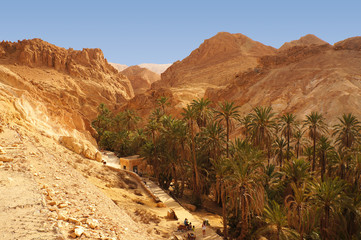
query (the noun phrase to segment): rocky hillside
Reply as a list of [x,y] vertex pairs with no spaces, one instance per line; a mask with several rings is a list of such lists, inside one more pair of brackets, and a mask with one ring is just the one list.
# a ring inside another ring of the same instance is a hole
[[85,139],[92,140],[90,133],[92,133],[91,122],[97,114],[97,106],[101,103],[106,103],[111,109],[115,109],[134,96],[132,87],[128,79],[107,63],[100,49],[85,49],[78,51],[71,49],[66,49],[55,46],[39,39],[33,39],[14,42],[0,42],[0,101],[11,102],[21,114],[21,116],[28,123],[52,136],[68,135]]
[[259,105],[272,106],[275,111],[279,113],[290,111],[302,116],[313,111],[319,111],[334,120],[343,113],[352,112],[361,117],[361,37],[350,38],[331,45],[313,35],[307,35],[297,40],[286,43],[278,50],[263,45],[240,34],[219,33],[214,37],[205,41],[199,48],[195,50],[186,58],[173,64],[168,70],[161,75],[161,80],[152,85],[152,89],[143,94],[138,95],[127,103],[127,107],[135,108],[142,114],[146,115],[155,104],[155,99],[163,94],[168,97],[175,107],[169,110],[174,114],[179,113],[183,107],[193,99],[201,97],[209,98],[215,102],[226,100],[235,102],[240,105],[243,113],[248,113],[254,107]]
[[150,88],[151,84],[159,80],[160,80],[160,75],[145,68],[140,67],[136,65],[127,68],[120,73],[124,74],[129,79],[133,88],[135,94],[139,94],[144,92]]
[[187,57],[181,61],[174,62],[165,72],[161,74],[161,80],[152,84],[152,89],[145,93],[136,95],[133,99],[129,101],[126,107],[133,107],[143,114],[148,114],[151,109],[155,106],[157,96],[161,96],[166,93],[166,95],[175,106],[172,110],[173,115],[179,113],[179,110],[194,99],[203,97],[207,88],[212,87],[217,88],[225,86],[233,81],[238,73],[257,66],[259,59],[263,56],[276,54],[276,49],[262,44],[251,39],[241,34],[233,34],[222,32],[211,38],[206,40],[195,50]]
[[162,74],[162,81],[173,87],[175,86],[204,83],[219,86],[228,84],[229,82],[233,80],[236,73],[255,67],[259,57],[266,55],[274,54],[276,50],[269,46],[264,45],[249,38],[241,34],[233,34],[222,32],[211,38],[206,40],[195,50],[187,57],[181,61],[176,62]]
[[240,74],[236,77],[234,82],[221,89],[213,88],[209,88],[204,95],[214,101],[220,101],[224,100],[233,101],[242,106],[242,111],[245,113],[251,110],[252,107],[261,105],[266,106],[271,105],[276,112],[280,113],[288,111],[304,116],[312,111],[319,111],[324,114],[326,118],[332,120],[344,113],[351,112],[361,117],[361,37],[357,37],[344,40],[333,45],[325,44],[321,45],[317,44],[303,45],[296,45],[280,52],[276,55],[261,58],[260,63],[257,67],[251,70]]

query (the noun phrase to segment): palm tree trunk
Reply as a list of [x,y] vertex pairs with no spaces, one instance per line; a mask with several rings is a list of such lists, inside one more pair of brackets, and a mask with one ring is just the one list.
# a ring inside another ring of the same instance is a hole
[[226,122],[227,136],[226,150],[227,154],[227,158],[229,158],[229,120],[227,117]]
[[290,145],[290,129],[288,129],[287,136],[287,160],[291,159],[290,158],[289,150],[290,148],[289,143]]
[[316,132],[314,129],[313,138],[313,158],[312,167],[312,171],[315,171],[316,151]]
[[200,196],[199,181],[198,171],[196,158],[195,147],[195,142],[193,126],[193,120],[191,120],[191,124],[190,125],[191,129],[192,147],[192,151],[193,169],[193,178],[194,176],[193,183],[195,196],[197,201],[200,200]]
[[223,225],[224,239],[227,239],[228,237],[227,220],[227,214],[226,203],[226,199],[224,185],[223,181],[222,179],[221,193],[222,209]]

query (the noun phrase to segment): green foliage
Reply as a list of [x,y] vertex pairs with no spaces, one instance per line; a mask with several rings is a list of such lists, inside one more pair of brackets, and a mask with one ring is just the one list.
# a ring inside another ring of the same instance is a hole
[[[98,107],[99,114],[92,124],[97,133],[96,139],[101,148],[114,151],[121,155],[139,154],[144,157],[153,170],[154,176],[162,188],[170,190],[173,196],[182,197],[186,187],[192,191],[191,201],[198,206],[202,206],[202,201],[206,195],[222,206],[225,238],[256,239],[263,237],[271,239],[361,239],[361,153],[360,138],[361,124],[353,114],[344,114],[329,134],[325,119],[320,113],[314,112],[304,117],[303,125],[299,125],[295,115],[287,113],[277,117],[270,107],[256,107],[247,115],[241,116],[239,107],[233,102],[224,102],[216,104],[216,110],[211,107],[212,103],[207,99],[194,100],[184,108],[180,119],[169,115],[170,104],[167,97],[160,97],[157,101],[157,106],[143,122],[132,109],[114,114],[103,103]],[[311,140],[306,141],[306,132]],[[137,128],[140,123],[144,128]]]

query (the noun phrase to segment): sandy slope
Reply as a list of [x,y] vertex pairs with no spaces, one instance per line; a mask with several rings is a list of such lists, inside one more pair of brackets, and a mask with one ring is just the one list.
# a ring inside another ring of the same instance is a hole
[[[120,239],[159,239],[158,235],[144,230],[143,224],[134,221],[128,214],[129,208],[123,204],[119,207],[105,194],[88,180],[89,169],[95,168],[91,161],[69,151],[49,138],[35,134],[13,125],[3,127],[4,131],[0,135],[0,145],[6,153],[0,155],[1,158],[12,159],[11,163],[0,161],[0,210],[1,239],[57,239],[66,239],[71,238],[72,230],[78,225],[86,229],[83,238]],[[96,229],[92,229],[86,221],[96,221],[100,226]],[[108,172],[94,171],[92,173],[102,179]],[[88,171],[81,172],[75,169],[83,163]],[[70,220],[60,220],[64,218]]]

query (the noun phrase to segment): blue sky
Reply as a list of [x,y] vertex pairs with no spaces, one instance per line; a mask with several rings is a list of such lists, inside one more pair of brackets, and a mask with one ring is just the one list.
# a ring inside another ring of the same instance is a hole
[[14,41],[32,38],[40,38],[61,47],[78,49],[87,48],[102,48],[107,61],[130,65],[145,63],[171,63],[186,57],[206,39],[222,31],[245,34],[252,39],[277,48],[287,41],[291,41],[309,33],[311,33],[332,44],[349,37],[361,35],[361,1],[326,1],[318,0],[288,1],[266,0],[231,1],[224,0],[214,1],[192,0],[175,1],[169,0],[149,1],[109,1],[105,0],[99,1],[68,0],[58,1],[45,0],[22,1],[3,1],[0,6],[0,40],[7,40]]

